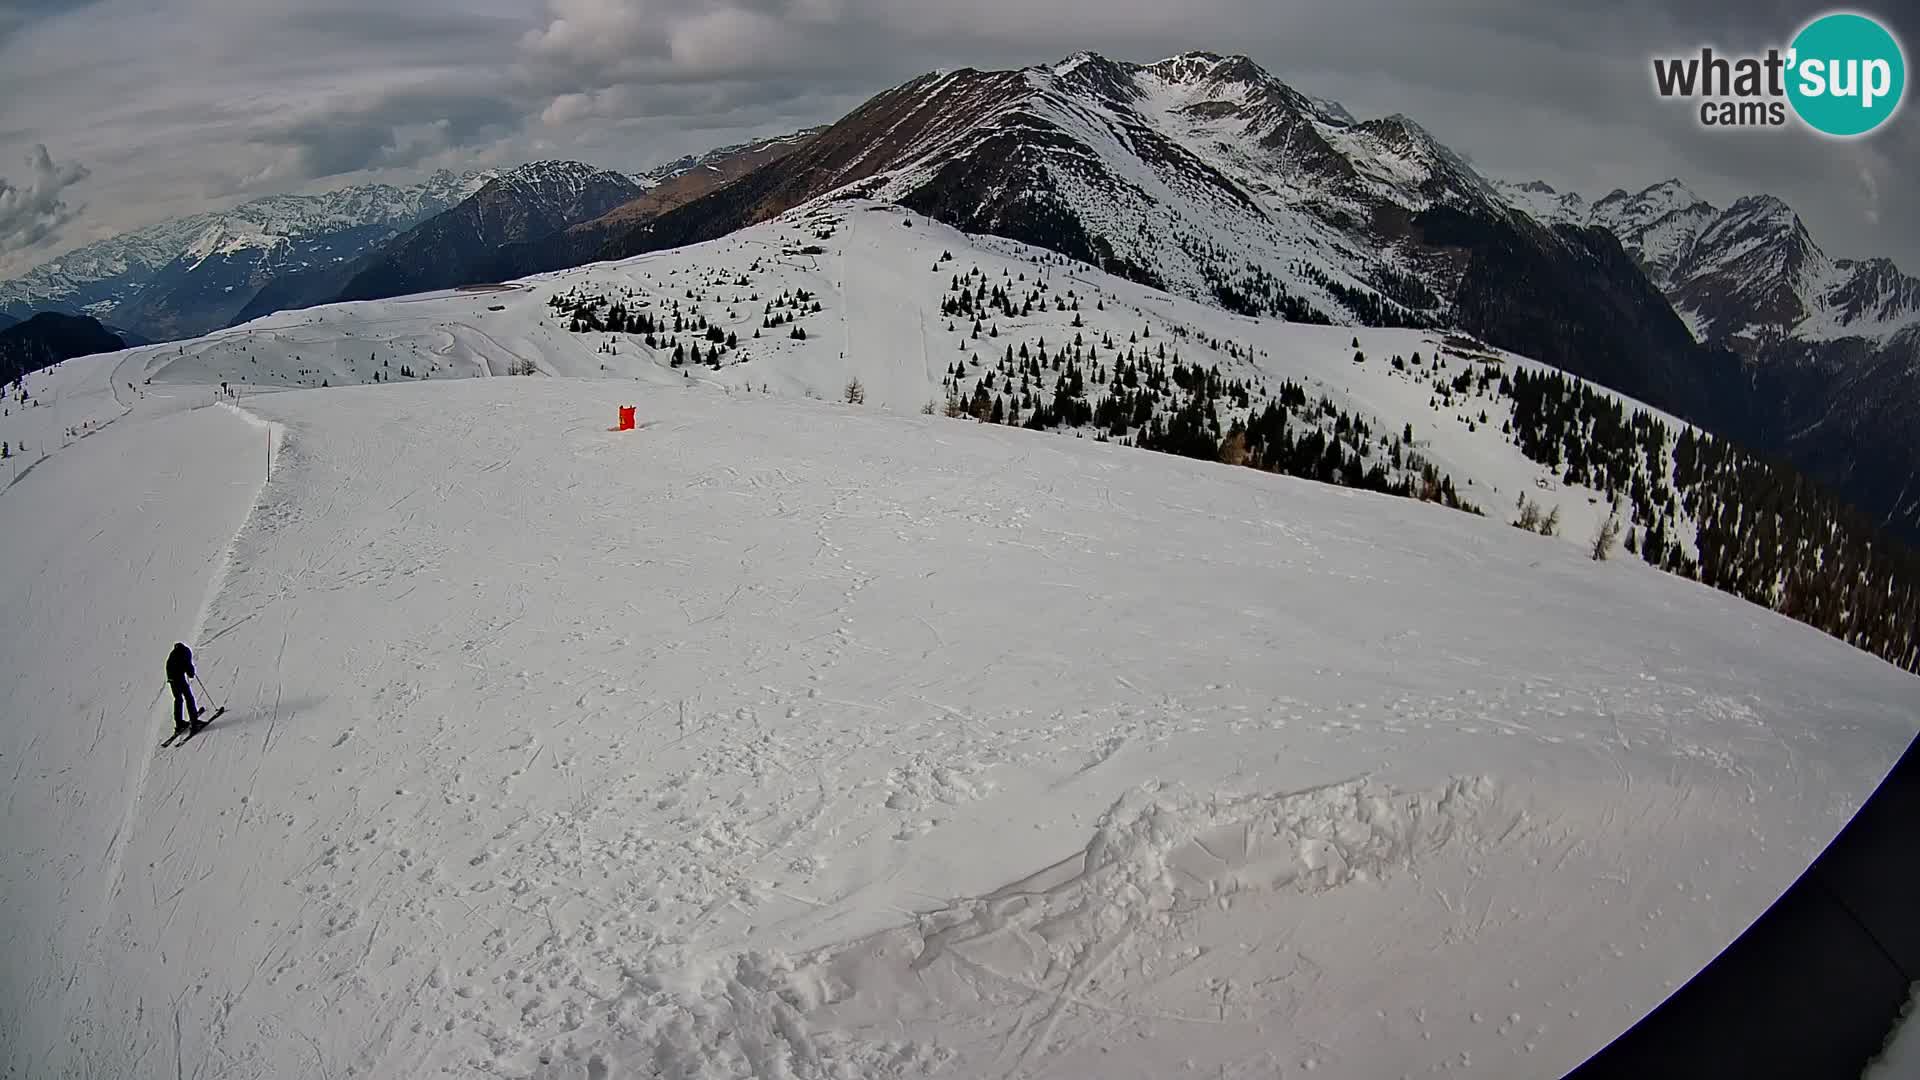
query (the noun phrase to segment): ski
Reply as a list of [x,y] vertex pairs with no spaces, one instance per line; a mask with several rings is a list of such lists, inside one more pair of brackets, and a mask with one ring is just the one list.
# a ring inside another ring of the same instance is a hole
[[160,744],[161,748],[183,745],[192,739],[226,712],[224,706],[214,709],[203,719],[190,725],[183,735],[179,730]]
[[202,720],[191,725],[186,735],[179,745],[183,745],[197,736],[209,726],[220,716],[225,712],[224,707],[216,709]]

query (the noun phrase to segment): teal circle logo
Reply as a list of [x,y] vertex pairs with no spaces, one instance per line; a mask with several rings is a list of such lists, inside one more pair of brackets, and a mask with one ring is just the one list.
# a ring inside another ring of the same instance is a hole
[[1905,87],[1905,57],[1893,34],[1873,18],[1853,13],[1834,13],[1817,18],[1802,28],[1790,45],[1787,94],[1794,110],[1807,125],[1828,136],[1849,137],[1868,133],[1889,120],[1899,107]]

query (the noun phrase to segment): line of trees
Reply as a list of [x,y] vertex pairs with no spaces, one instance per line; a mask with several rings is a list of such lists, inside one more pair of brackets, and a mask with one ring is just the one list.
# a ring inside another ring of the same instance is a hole
[[1512,438],[1527,458],[1558,471],[1565,482],[1593,486],[1622,504],[1626,549],[1661,569],[1701,582],[1810,625],[1910,671],[1920,672],[1920,558],[1828,491],[1790,467],[1684,426],[1676,433],[1669,423],[1562,373],[1520,371],[1499,379],[1499,391],[1513,398]]

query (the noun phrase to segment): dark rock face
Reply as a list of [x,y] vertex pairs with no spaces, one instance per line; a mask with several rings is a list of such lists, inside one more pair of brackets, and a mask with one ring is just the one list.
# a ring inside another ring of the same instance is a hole
[[536,238],[504,244],[490,256],[487,279],[503,281],[593,262],[608,245],[645,223],[734,182],[763,165],[785,158],[823,128],[716,149],[700,156],[685,158],[647,174],[655,183],[645,193],[597,217]]
[[495,179],[458,206],[419,225],[392,241],[356,270],[336,298],[341,301],[378,299],[484,282],[491,274],[495,252],[502,246],[552,234],[578,222],[597,217],[642,195],[642,187],[630,178],[577,163],[544,162],[522,167]]
[[28,374],[75,357],[122,350],[127,344],[92,318],[53,312],[44,312],[0,330],[0,383],[10,383]]

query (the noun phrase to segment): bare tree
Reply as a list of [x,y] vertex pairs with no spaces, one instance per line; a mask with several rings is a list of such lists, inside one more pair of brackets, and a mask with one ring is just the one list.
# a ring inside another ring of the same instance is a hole
[[1245,465],[1251,455],[1244,431],[1236,427],[1222,443],[1219,456],[1222,462],[1231,465]]
[[1541,517],[1540,506],[1528,498],[1523,491],[1519,503],[1519,517],[1512,524],[1516,527],[1529,532],[1539,532]]
[[1557,535],[1559,527],[1561,513],[1560,508],[1557,504],[1540,524],[1539,535],[1550,537]]
[[1610,557],[1624,527],[1621,518],[1621,500],[1617,495],[1611,506],[1608,516],[1598,527],[1593,538],[1591,555],[1594,561],[1605,561]]

